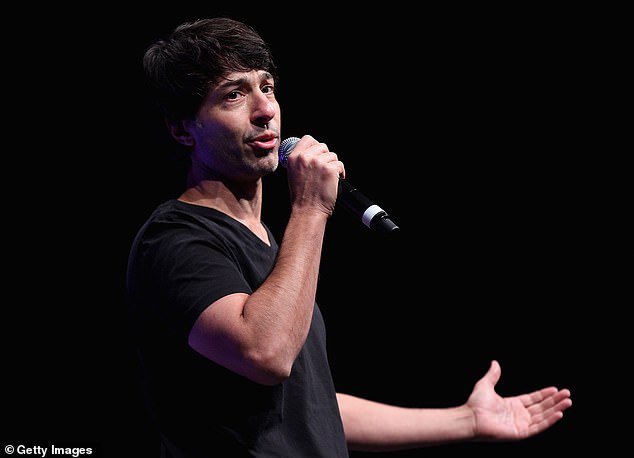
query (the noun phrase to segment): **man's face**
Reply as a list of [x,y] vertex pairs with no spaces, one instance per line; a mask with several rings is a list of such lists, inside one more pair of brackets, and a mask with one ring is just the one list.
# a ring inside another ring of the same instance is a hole
[[278,166],[278,151],[280,139],[280,108],[275,96],[273,76],[259,69],[247,72],[235,72],[230,74],[208,93],[194,120],[185,123],[185,128],[191,137],[193,159],[213,176],[229,178],[236,181],[257,179],[276,170]]

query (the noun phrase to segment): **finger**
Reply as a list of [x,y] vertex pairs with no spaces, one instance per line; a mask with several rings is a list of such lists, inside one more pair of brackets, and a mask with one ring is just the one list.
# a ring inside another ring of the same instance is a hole
[[292,154],[296,151],[308,150],[315,145],[319,145],[319,142],[310,135],[305,135],[300,138],[298,137],[289,137],[282,141],[279,146],[278,155],[281,166],[287,167],[289,158],[291,156],[295,157],[298,154]]

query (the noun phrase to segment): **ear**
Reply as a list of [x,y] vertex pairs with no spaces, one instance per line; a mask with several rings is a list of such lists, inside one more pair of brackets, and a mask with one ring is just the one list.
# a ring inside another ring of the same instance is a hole
[[166,121],[165,122],[168,130],[171,135],[175,140],[183,145],[190,147],[194,145],[194,139],[191,135],[189,129],[188,129],[190,121],[186,120],[182,120],[174,122]]

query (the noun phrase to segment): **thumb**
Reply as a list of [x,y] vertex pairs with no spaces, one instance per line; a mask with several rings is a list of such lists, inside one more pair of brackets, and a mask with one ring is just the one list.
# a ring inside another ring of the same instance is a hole
[[497,360],[492,360],[489,368],[486,374],[484,375],[483,380],[485,380],[489,383],[495,386],[499,380],[501,375],[501,368]]

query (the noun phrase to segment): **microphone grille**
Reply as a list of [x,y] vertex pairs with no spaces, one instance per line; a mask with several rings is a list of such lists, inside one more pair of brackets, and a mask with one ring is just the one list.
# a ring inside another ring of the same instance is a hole
[[279,148],[278,153],[279,161],[282,166],[285,167],[287,166],[287,159],[290,154],[294,148],[296,144],[301,138],[296,137],[289,137],[282,141]]

